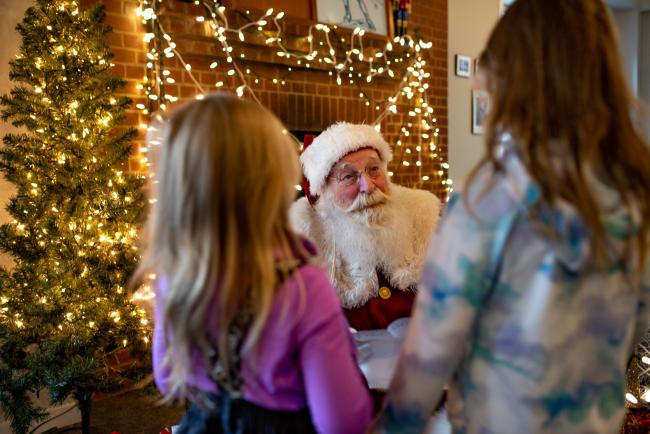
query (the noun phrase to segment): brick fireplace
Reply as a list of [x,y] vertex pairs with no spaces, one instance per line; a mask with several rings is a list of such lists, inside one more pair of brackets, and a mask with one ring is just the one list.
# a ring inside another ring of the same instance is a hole
[[[353,85],[346,80],[339,86],[323,65],[296,65],[275,55],[275,51],[247,35],[247,41],[236,46],[237,60],[242,70],[250,70],[246,80],[262,104],[274,112],[293,133],[317,132],[337,121],[372,123],[380,112],[376,107],[386,101],[400,86],[401,77],[375,79],[369,84],[362,80]],[[439,174],[443,169],[440,164],[447,160],[447,0],[413,0],[408,33],[431,43],[433,48],[424,51],[429,87],[426,91],[429,105],[433,108],[439,135],[435,141],[436,153],[440,158],[435,164],[423,159],[424,166],[404,165],[404,161],[412,158],[417,137],[401,138],[402,146],[397,146],[401,127],[409,122],[408,103],[403,97],[398,104],[397,114],[390,114],[382,123],[382,132],[394,147],[395,159],[389,170],[394,172],[394,181],[400,184],[425,188],[445,198],[445,186],[432,175],[430,180],[422,181],[422,174]],[[138,85],[142,84],[147,62],[147,46],[143,39],[146,29],[136,14],[137,0],[102,0],[107,10],[106,23],[114,29],[107,37],[114,55],[112,72],[128,81],[123,93],[134,100],[134,106],[128,111],[124,126],[133,126],[140,130],[137,148],[134,152],[130,168],[137,171],[142,156],[138,151],[143,140],[148,117],[135,108],[135,104],[147,104],[147,98]],[[228,76],[224,67],[226,55],[215,40],[206,36],[205,23],[196,22],[195,17],[204,13],[199,6],[178,0],[163,0],[159,15],[160,22],[173,37],[184,60],[192,65],[192,75],[205,90],[216,90],[215,82],[224,82],[222,89],[233,90],[241,83],[237,76]],[[222,4],[228,8],[228,16],[233,26],[245,23],[249,16],[260,17],[269,6],[287,13],[283,21],[284,31],[297,47],[313,22],[313,3],[299,3],[292,0],[265,1],[259,0],[233,0]],[[175,83],[166,85],[166,92],[182,100],[193,98],[200,92],[190,76],[177,58],[171,58],[165,65]],[[351,36],[351,30],[339,28],[333,32],[339,44],[344,45]],[[386,45],[386,38],[374,35],[365,35],[369,47]],[[220,66],[212,70],[209,65],[216,60]]]

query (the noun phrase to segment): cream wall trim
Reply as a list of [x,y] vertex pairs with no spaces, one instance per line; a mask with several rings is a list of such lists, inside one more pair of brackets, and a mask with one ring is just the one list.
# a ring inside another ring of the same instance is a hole
[[634,9],[630,11],[613,11],[613,15],[619,35],[620,49],[626,77],[633,94],[638,96],[639,80],[639,59],[640,47],[639,43],[640,17],[640,13]]

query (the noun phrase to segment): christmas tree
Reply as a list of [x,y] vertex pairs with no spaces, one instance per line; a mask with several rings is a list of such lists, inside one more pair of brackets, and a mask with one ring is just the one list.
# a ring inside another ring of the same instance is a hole
[[115,390],[128,372],[115,368],[115,357],[125,351],[145,351],[149,332],[142,310],[130,302],[125,287],[139,257],[136,246],[137,226],[143,216],[145,200],[141,190],[142,178],[122,172],[128,160],[135,130],[115,131],[130,99],[114,95],[125,81],[109,74],[111,54],[104,38],[109,29],[102,23],[105,13],[100,5],[84,10],[73,0],[37,0],[16,28],[23,39],[19,53],[11,63],[10,79],[16,83],[10,94],[1,98],[2,118],[20,128],[20,133],[6,135],[0,155],[0,169],[17,190],[7,208],[14,220],[0,228],[0,249],[12,256],[15,266],[9,270],[0,270],[0,405],[14,432],[26,432],[32,423],[44,417],[43,410],[34,406],[29,394],[46,388],[55,404],[72,395],[81,409],[83,430],[88,433],[91,396],[96,391]]

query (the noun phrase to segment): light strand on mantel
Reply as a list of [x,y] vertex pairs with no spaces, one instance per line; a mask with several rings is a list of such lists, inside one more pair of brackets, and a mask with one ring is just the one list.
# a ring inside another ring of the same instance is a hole
[[[302,66],[302,60],[312,61],[317,58],[318,53],[314,48],[313,29],[324,32],[330,57],[324,57],[317,59],[331,65],[333,69],[328,72],[332,75],[336,72],[338,85],[342,84],[341,75],[347,72],[352,79],[354,69],[352,55],[357,55],[360,62],[366,62],[369,71],[366,77],[366,82],[370,82],[376,76],[386,72],[389,77],[394,77],[394,72],[391,68],[387,53],[392,50],[392,43],[388,41],[384,49],[375,53],[374,57],[384,59],[385,66],[375,69],[373,57],[368,56],[369,60],[364,60],[362,36],[366,33],[363,29],[357,28],[353,31],[349,50],[346,50],[345,61],[338,64],[334,48],[329,39],[330,28],[323,24],[315,24],[309,28],[308,40],[309,44],[309,54],[299,54],[289,51],[282,42],[281,34],[282,30],[279,21],[285,14],[281,11],[273,19],[278,33],[273,37],[267,38],[265,42],[269,45],[274,42],[280,50],[275,53],[280,57],[297,58],[297,65]],[[215,1],[215,9],[204,1],[194,3],[203,6],[212,18],[212,26],[215,31],[214,35],[221,44],[228,58],[227,62],[237,66],[232,55],[232,48],[228,43],[225,33],[237,33],[241,41],[246,40],[243,31],[249,27],[258,26],[258,30],[264,33],[261,26],[267,24],[266,18],[273,14],[273,8],[269,9],[261,18],[235,29],[229,27],[227,18],[224,13],[225,9]],[[198,89],[204,94],[203,88],[193,76],[187,62],[182,59],[168,33],[156,19],[155,9],[150,7],[143,10],[141,5],[136,13],[141,16],[146,24],[150,21],[157,21],[154,25],[168,43],[168,47],[164,50],[167,57],[178,56]],[[420,41],[416,44],[409,36],[394,39],[395,41],[418,52],[423,48],[428,50],[433,44]],[[253,92],[240,69],[239,71],[244,88]],[[145,37],[145,41],[150,43],[155,36],[154,32],[149,32]],[[148,57],[153,60],[156,56],[160,58],[160,54],[150,50]],[[142,4],[156,6],[155,0],[144,0]],[[360,50],[354,47],[355,35],[359,42]],[[200,22],[205,22],[205,17],[200,16],[196,19]],[[396,58],[395,63],[403,62],[403,58]],[[221,19],[224,25],[220,25],[217,17]],[[228,71],[229,75],[234,75],[235,71]],[[411,57],[411,53],[405,53],[407,58]],[[305,67],[309,68],[311,63],[305,63]],[[163,99],[166,95],[157,95]]]
[[[330,37],[331,28],[321,23],[310,26],[306,38],[310,45],[307,53],[290,50],[284,42],[280,21],[284,15],[283,11],[274,15],[273,8],[268,9],[264,15],[238,28],[231,28],[223,6],[216,0],[208,1],[195,0],[193,4],[203,7],[207,16],[196,16],[196,21],[210,26],[213,35],[225,53],[228,69],[226,77],[237,77],[241,83],[236,89],[236,93],[240,98],[246,93],[259,104],[263,105],[248,82],[247,75],[251,75],[251,69],[246,67],[244,71],[237,60],[245,58],[244,52],[237,56],[226,35],[235,34],[240,42],[246,42],[244,31],[253,27],[264,36],[266,45],[274,47],[274,54],[283,59],[296,59],[296,65],[285,64],[290,75],[293,66],[310,68],[315,61],[329,65],[329,76],[336,76],[336,84],[343,85],[343,77],[346,73],[350,83],[359,86],[359,97],[366,100],[365,104],[380,112],[374,122],[377,129],[386,117],[397,112],[398,101],[402,95],[417,105],[418,119],[423,116],[420,107],[424,107],[424,130],[430,133],[430,156],[442,170],[430,170],[434,178],[441,178],[441,182],[446,191],[450,191],[451,180],[446,176],[448,166],[435,151],[435,142],[439,132],[435,127],[436,119],[430,115],[433,111],[426,99],[427,79],[430,75],[424,69],[425,62],[421,56],[421,51],[432,48],[432,43],[417,42],[408,36],[394,38],[393,42],[407,48],[404,57],[389,58],[394,44],[388,40],[383,49],[372,49],[370,56],[364,53],[363,37],[366,31],[359,28],[354,29],[344,56],[338,56]],[[174,102],[179,98],[165,92],[165,82],[171,84],[175,83],[170,71],[164,67],[164,59],[177,57],[198,92],[196,97],[201,99],[208,90],[195,77],[190,63],[184,60],[172,38],[157,18],[158,1],[154,0],[142,0],[136,13],[147,27],[144,39],[149,45],[147,68],[143,85],[137,86],[145,91],[148,103],[135,105],[147,116],[155,109],[156,102],[161,110],[166,110],[168,102]],[[395,77],[395,64],[405,63],[405,57],[408,62],[398,89],[388,100],[377,103],[360,86],[360,82],[369,83],[377,76]],[[420,183],[429,181],[430,177],[422,174],[422,146],[418,145],[418,158],[416,162]],[[324,38],[318,42],[327,51],[327,55],[320,55],[316,47],[315,32],[319,32]],[[403,136],[409,137],[412,123],[408,122],[400,128],[399,146]],[[263,30],[270,20],[274,23],[275,33]],[[354,68],[360,64],[365,65],[369,70],[363,74]],[[285,84],[285,79],[270,79],[276,84]],[[219,80],[213,85],[218,89],[224,86],[224,82]],[[216,69],[220,64],[214,60],[209,69]],[[148,160],[143,158],[142,163],[148,167]],[[255,84],[261,76],[255,73]],[[409,110],[409,117],[415,111]]]

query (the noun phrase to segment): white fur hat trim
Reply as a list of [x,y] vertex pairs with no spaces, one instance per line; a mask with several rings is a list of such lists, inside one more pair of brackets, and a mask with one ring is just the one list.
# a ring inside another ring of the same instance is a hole
[[346,155],[359,149],[369,147],[377,151],[381,160],[386,163],[390,162],[393,156],[390,146],[376,129],[370,125],[353,124],[345,122],[339,122],[329,127],[315,138],[313,142],[304,150],[300,157],[305,176],[309,182],[312,195],[321,196],[328,175],[335,164]]

